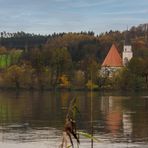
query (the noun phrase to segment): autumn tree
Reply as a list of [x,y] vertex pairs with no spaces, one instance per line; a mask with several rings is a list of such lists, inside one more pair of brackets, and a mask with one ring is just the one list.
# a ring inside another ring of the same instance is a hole
[[81,69],[84,71],[86,83],[87,81],[92,79],[93,82],[96,82],[97,79],[100,66],[99,65],[95,59],[96,58],[90,57],[86,57],[85,59],[81,61]]
[[50,65],[53,73],[52,78],[53,76],[53,83],[55,86],[58,82],[61,75],[62,77],[62,74],[69,74],[71,73],[72,65],[72,60],[70,55],[67,49],[65,48],[59,48],[52,50],[51,53]]
[[18,89],[20,88],[20,82],[23,71],[23,70],[20,66],[16,65],[12,65],[14,66],[9,67],[4,74],[3,77],[6,83],[8,82],[9,84],[13,86],[13,84],[15,88]]

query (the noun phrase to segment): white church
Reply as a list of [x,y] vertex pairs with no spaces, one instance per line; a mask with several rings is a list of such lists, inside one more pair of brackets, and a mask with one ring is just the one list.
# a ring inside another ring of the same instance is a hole
[[119,52],[116,46],[115,45],[115,44],[112,45],[108,53],[101,66],[102,67],[101,70],[104,74],[105,73],[107,72],[110,77],[111,77],[113,73],[117,71],[119,69],[120,69],[128,64],[128,63],[132,58],[133,57],[132,46],[128,43],[125,42],[124,46],[123,47],[122,58],[121,55],[120,56]]

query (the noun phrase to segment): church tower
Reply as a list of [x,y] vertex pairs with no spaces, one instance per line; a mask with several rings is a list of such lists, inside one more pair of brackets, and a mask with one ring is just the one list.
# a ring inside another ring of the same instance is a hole
[[133,56],[132,47],[130,43],[130,41],[127,33],[128,33],[128,30],[126,34],[125,37],[125,41],[123,49],[122,58],[123,65],[126,66],[129,61],[130,61]]

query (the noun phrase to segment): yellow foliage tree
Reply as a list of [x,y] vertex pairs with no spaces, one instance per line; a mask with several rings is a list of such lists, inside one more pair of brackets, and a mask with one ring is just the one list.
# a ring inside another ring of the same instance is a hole
[[17,65],[12,65],[14,66],[9,67],[4,74],[3,79],[4,77],[5,82],[11,84],[9,85],[14,85],[15,87],[15,88],[19,89],[20,87],[20,82],[22,74],[24,71],[22,67]]
[[97,86],[96,84],[91,81],[93,80],[88,80],[87,85],[86,83],[87,88],[91,90],[92,89],[97,89],[98,88],[98,84]]
[[69,88],[70,86],[70,81],[69,81],[67,76],[64,74],[59,78],[60,82],[60,86],[63,88]]

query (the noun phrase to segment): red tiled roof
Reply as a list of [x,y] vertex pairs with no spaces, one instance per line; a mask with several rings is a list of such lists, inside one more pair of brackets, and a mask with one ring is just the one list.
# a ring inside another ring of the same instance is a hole
[[102,66],[113,67],[122,67],[123,66],[121,57],[115,45],[113,44],[108,53],[102,65]]

